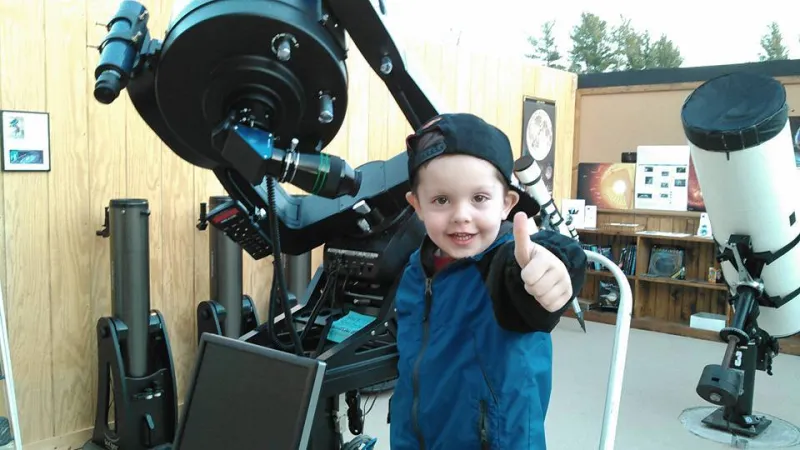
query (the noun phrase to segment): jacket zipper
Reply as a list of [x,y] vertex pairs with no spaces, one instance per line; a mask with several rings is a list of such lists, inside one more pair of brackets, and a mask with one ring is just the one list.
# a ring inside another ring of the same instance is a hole
[[425,290],[425,309],[423,317],[423,334],[421,348],[414,365],[413,377],[413,391],[412,414],[412,419],[415,431],[420,444],[420,449],[423,450],[426,448],[423,435],[419,423],[418,413],[419,405],[419,371],[424,353],[428,345],[429,333],[429,316],[432,304],[432,278],[427,276]]
[[497,395],[494,390],[482,362],[480,360],[477,345],[477,341],[473,338],[473,342],[475,349],[476,353],[476,357],[478,357],[478,365],[479,367],[485,382],[490,392],[495,405],[498,405],[499,401]]
[[481,445],[481,450],[488,450],[490,449],[488,433],[488,428],[486,423],[487,419],[487,406],[486,401],[482,399],[480,402],[480,409],[479,430]]

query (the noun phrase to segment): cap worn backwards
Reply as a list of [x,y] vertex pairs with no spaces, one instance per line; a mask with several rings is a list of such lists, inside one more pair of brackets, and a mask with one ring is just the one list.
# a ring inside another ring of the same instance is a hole
[[[409,157],[408,165],[409,177],[413,176],[416,171],[425,163],[438,156],[452,154],[460,154],[473,156],[484,160],[494,165],[506,180],[508,184],[512,187],[513,155],[509,139],[502,131],[473,114],[463,113],[439,115],[429,121],[413,134],[406,138],[406,147]],[[422,139],[431,132],[438,132],[439,139]],[[422,142],[425,148],[418,148]]]

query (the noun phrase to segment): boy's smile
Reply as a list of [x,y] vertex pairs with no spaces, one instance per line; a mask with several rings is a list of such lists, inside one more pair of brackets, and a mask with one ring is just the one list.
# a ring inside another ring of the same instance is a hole
[[518,200],[517,194],[507,189],[499,173],[491,163],[475,157],[455,154],[442,156],[433,160],[418,172],[419,182],[416,194],[408,193],[407,198],[424,224],[429,237],[445,255],[458,259],[476,255],[488,248],[497,237],[502,220],[506,219],[510,211]]

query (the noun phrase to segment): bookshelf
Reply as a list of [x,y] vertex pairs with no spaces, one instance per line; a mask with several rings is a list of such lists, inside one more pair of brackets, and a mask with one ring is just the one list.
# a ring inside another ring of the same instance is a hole
[[[733,315],[728,288],[723,279],[718,282],[709,281],[709,268],[719,269],[713,239],[695,236],[700,213],[688,212],[598,210],[597,228],[577,230],[583,245],[611,248],[611,260],[622,263],[622,270],[626,272],[633,296],[632,328],[654,331],[715,341],[719,340],[717,332],[690,327],[690,318],[694,313],[705,312],[725,316],[729,325]],[[648,274],[651,251],[656,246],[681,248],[684,252],[683,260],[685,268],[683,279],[653,276]],[[601,283],[613,281],[613,275],[605,270],[598,271],[589,269],[584,287],[578,296],[584,309],[598,299]],[[612,324],[616,324],[616,312],[597,310],[585,311],[585,320]],[[800,336],[780,340],[781,353],[800,355]],[[638,229],[620,229],[611,223],[639,224]],[[635,248],[635,265],[631,262],[629,247]],[[569,310],[566,315],[575,317]],[[675,234],[690,234],[684,237]]]

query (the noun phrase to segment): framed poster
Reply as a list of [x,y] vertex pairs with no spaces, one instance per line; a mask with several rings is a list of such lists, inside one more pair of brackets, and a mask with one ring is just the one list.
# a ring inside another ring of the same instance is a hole
[[556,106],[554,102],[528,97],[523,98],[522,155],[530,154],[540,167],[545,185],[550,195],[553,196],[553,191],[555,168],[556,122]]
[[636,165],[632,163],[578,163],[577,199],[585,199],[587,205],[591,205],[601,209],[629,210],[634,208],[634,185]]
[[0,134],[0,148],[3,156],[2,167],[4,171],[50,171],[50,144],[49,113],[43,112],[32,112],[4,110],[0,112],[0,121],[2,125],[2,134]]

